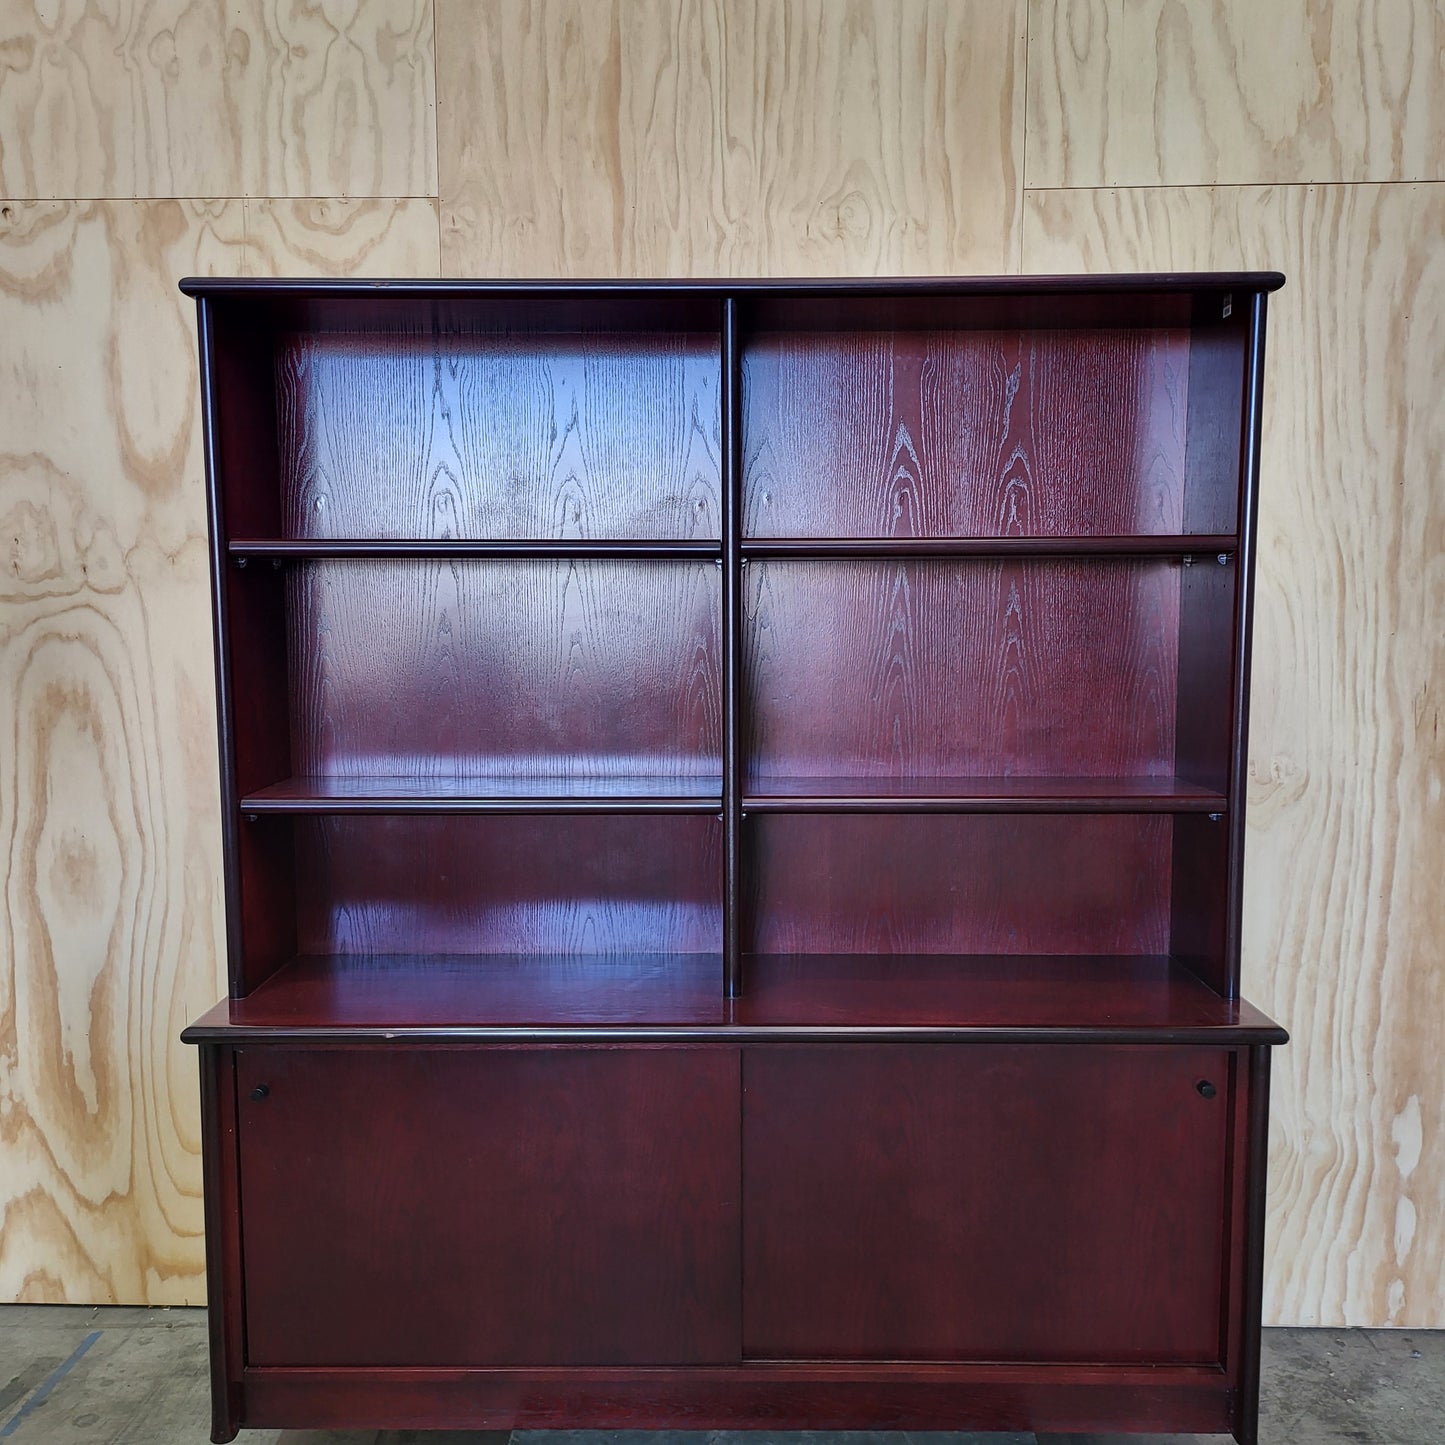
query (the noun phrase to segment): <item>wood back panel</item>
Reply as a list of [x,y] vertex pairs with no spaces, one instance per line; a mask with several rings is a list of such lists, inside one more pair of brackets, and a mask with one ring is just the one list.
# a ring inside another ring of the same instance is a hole
[[430,332],[324,331],[282,334],[275,344],[284,535],[301,538],[716,538],[720,536],[720,342],[717,334],[664,332],[553,334],[468,329]]
[[1181,327],[1010,332],[964,330],[758,333],[748,339],[743,366],[745,527],[752,536],[1022,536],[1166,534],[1183,530],[1189,332]]
[[956,776],[1168,776],[1175,772],[1180,566],[1170,561],[932,559],[925,561],[772,561],[748,566],[745,691],[755,782],[772,777],[854,775],[903,779]]
[[531,777],[582,777],[620,773],[689,779],[721,772],[720,598],[715,565],[684,563],[529,561],[349,561],[314,562],[294,568],[288,587],[294,768],[301,774]]
[[588,814],[584,816],[338,816],[259,821],[253,829],[295,830],[297,951],[308,954],[406,953],[575,954],[650,952],[715,953],[721,947],[720,825],[713,817]]
[[758,953],[1164,954],[1169,949],[1172,818],[1165,815],[980,815],[978,814],[765,814],[748,819],[750,947]]

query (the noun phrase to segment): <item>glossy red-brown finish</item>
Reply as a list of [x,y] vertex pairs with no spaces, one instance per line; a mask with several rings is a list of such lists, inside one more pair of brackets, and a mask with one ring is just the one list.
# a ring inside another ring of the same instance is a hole
[[233,1440],[240,1426],[244,1404],[241,1381],[244,1363],[243,1289],[239,1219],[236,1204],[238,1191],[237,1118],[235,1083],[235,1051],[212,1042],[199,1047],[203,1179],[207,1252],[206,1284],[210,1308],[208,1313],[213,1441]]
[[985,1431],[1098,1432],[1119,1430],[1221,1432],[1230,1429],[1229,1391],[1218,1370],[1041,1365],[1022,1367],[961,1365],[840,1367],[811,1362],[798,1366],[633,1370],[394,1370],[247,1369],[244,1376],[249,1422],[261,1426],[283,1421],[314,1429],[368,1429],[378,1421],[390,1429],[624,1428],[801,1430],[824,1429],[956,1431],[961,1420]]
[[257,821],[252,830],[293,833],[296,858],[297,920],[295,951],[308,954],[717,952],[720,929],[720,826],[714,817],[590,813],[583,816],[515,815],[489,818],[397,815],[370,817],[338,815]]
[[746,812],[960,812],[1213,813],[1227,810],[1227,798],[1222,794],[1178,777],[1075,777],[1041,776],[985,777],[966,776],[893,778],[874,776],[814,777],[772,777],[758,783],[742,800]]
[[411,1050],[241,1049],[238,1054],[247,1356],[249,1366],[721,1364],[736,1359],[738,1334],[738,1057],[735,1049]]
[[[748,1048],[743,1061],[744,1355],[752,1359],[923,1359],[1218,1364],[1222,1315],[1219,1266],[1229,1108],[1226,1051],[1057,1045],[1029,1050],[980,1045],[966,1049],[852,1046]],[[1201,1081],[1218,1089],[1215,1098],[1201,1097]]]
[[1269,1048],[1256,1043],[1247,1052],[1247,1120],[1237,1134],[1231,1164],[1242,1180],[1238,1187],[1239,1205],[1231,1215],[1235,1235],[1230,1253],[1231,1267],[1238,1282],[1238,1306],[1230,1321],[1230,1340],[1239,1384],[1234,1396],[1234,1414],[1231,1425],[1240,1445],[1258,1445],[1260,1400],[1261,1337],[1265,1247],[1270,1082],[1272,1056]]
[[185,1032],[201,1045],[216,1439],[239,1428],[691,1427],[1218,1431],[1256,1438],[1268,1053],[1284,1032],[1238,997],[1250,625],[1265,300],[1277,274],[652,283],[197,281],[211,522],[231,998]]
[[346,1429],[380,1418],[391,1428],[568,1428],[581,1419],[593,1428],[760,1429],[955,1430],[960,1419],[976,1423],[981,1430],[1058,1432],[1132,1430],[1226,1431],[1231,1417],[1217,1371],[984,1367],[838,1368],[811,1364],[798,1368],[770,1364],[764,1368],[620,1371],[247,1370],[245,1380],[257,1424],[284,1418],[312,1428]]
[[1035,814],[1017,815],[865,813],[838,815],[769,813],[748,819],[751,949],[759,953],[1158,954],[1168,953],[1170,864],[1174,819],[1159,814]]
[[[243,796],[240,808],[249,814],[377,813],[402,812],[447,814],[511,812],[696,812],[716,814],[721,802],[721,775],[679,777],[630,773],[575,775],[525,775],[498,778],[469,775],[398,776],[393,774],[310,775],[287,778]],[[1223,805],[1220,796],[1185,788],[1164,795],[1173,805]]]
[[1246,405],[1246,372],[1251,343],[1253,294],[1248,291],[1196,295],[1191,324],[1185,466],[1188,482],[1185,493],[1184,531],[1237,532],[1243,527],[1242,480],[1248,485],[1250,473],[1242,468]]
[[321,1042],[338,1039],[385,1044],[394,1037],[460,1042],[564,1041],[591,1038],[755,1042],[776,1039],[867,1039],[1048,1042],[1068,1039],[1222,1044],[1283,1042],[1283,1033],[1247,1002],[1223,1000],[1192,973],[1165,957],[1104,957],[785,955],[748,957],[749,991],[734,1000],[721,995],[719,955],[641,953],[628,955],[387,955],[302,957],[243,998],[224,1002],[186,1031],[189,1040]]
[[601,774],[667,775],[682,780],[721,772],[717,568],[683,563],[348,560],[301,565],[290,572],[289,615],[294,772],[302,774],[585,778]]
[[317,331],[281,333],[276,353],[283,534],[295,538],[719,538],[719,358],[715,334],[678,332],[500,333],[455,330],[429,333]]
[[[773,778],[843,774],[899,779],[978,775],[1167,777],[1184,772],[1175,765],[1180,565],[1165,561],[1067,560],[1009,561],[773,561],[748,567],[746,684],[751,750],[751,786]],[[1213,684],[1226,692],[1227,672]]]
[[744,354],[745,524],[749,536],[976,536],[1182,532],[1190,334],[1185,328],[1120,330],[779,332],[751,335]]
[[[839,536],[743,538],[738,547],[743,560],[770,558],[866,558],[979,557],[1015,559],[1045,557],[1088,557],[1193,558],[1202,554],[1232,554],[1238,542],[1233,534],[1163,534],[1018,536],[870,537]],[[271,544],[263,550],[278,554],[301,544]],[[240,550],[249,550],[254,544],[244,543]]]

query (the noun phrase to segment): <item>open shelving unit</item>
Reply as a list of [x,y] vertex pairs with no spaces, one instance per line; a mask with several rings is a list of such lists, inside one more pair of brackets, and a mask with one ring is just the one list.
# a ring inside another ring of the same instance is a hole
[[211,500],[230,993],[185,1035],[202,1048],[216,1440],[246,1425],[869,1425],[1221,1430],[1254,1439],[1268,1050],[1286,1036],[1239,996],[1239,938],[1254,516],[1266,296],[1283,278],[1260,274],[970,281],[608,284],[196,281]]

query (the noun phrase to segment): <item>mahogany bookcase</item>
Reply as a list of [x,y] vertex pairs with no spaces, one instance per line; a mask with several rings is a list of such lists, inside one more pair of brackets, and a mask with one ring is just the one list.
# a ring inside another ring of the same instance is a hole
[[215,1441],[261,1427],[857,1427],[1256,1432],[1269,1056],[1286,1034],[1238,996],[1249,641],[1266,297],[1284,278],[1264,273],[1089,278],[608,284],[185,280],[198,306],[211,523],[230,995],[183,1035],[200,1046]]

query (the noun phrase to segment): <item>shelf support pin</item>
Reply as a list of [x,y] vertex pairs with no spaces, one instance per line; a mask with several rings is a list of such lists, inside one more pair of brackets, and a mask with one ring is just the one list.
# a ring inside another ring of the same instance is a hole
[[1194,563],[1195,559],[1192,554],[1184,554],[1181,559],[1181,565],[1184,567],[1191,567]]
[[254,813],[246,813],[246,821],[253,824],[258,821],[258,816]]
[[1218,812],[1213,812],[1208,814],[1209,821],[1217,823],[1223,820],[1223,814]]
[[1218,564],[1222,566],[1227,565],[1229,560],[1229,555],[1222,552],[1218,554],[1216,559]]
[[248,564],[248,558],[244,556],[241,556],[236,559],[236,565],[238,569],[245,569]]

